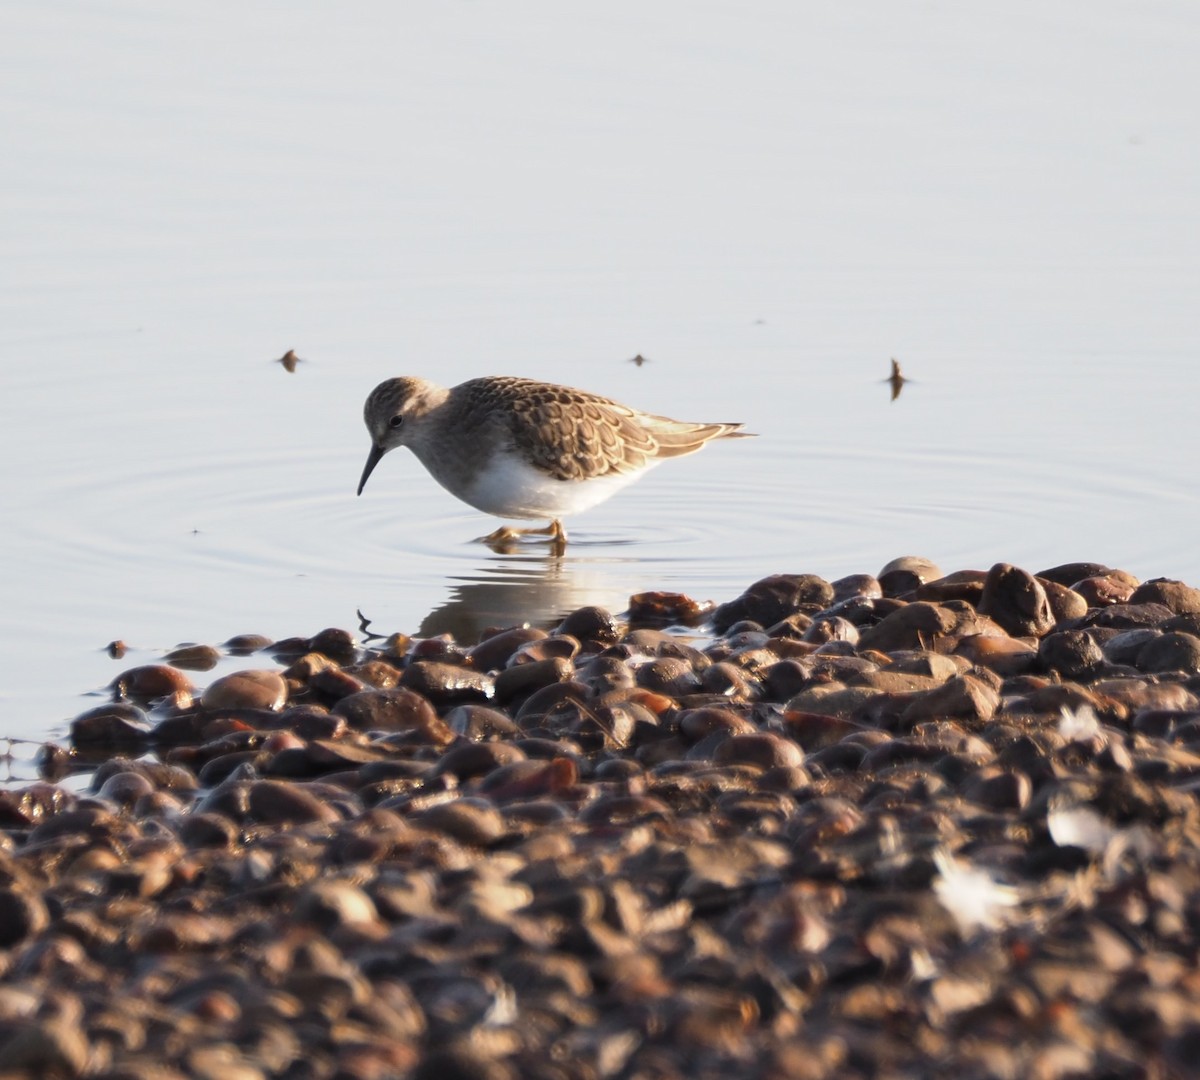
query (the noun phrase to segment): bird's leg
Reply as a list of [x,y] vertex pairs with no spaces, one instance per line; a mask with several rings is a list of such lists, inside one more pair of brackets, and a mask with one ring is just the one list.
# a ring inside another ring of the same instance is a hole
[[567,540],[567,534],[560,520],[554,518],[548,526],[540,530],[536,530],[538,533],[548,535],[554,543],[561,544],[565,544]]
[[480,539],[483,543],[493,546],[509,544],[523,536],[532,535],[547,536],[553,549],[559,554],[566,548],[567,534],[560,520],[554,519],[545,527],[520,529],[509,526],[503,526]]
[[561,556],[565,554],[567,539],[567,535],[565,530],[562,525],[560,520],[554,519],[549,525],[550,545],[552,554],[556,556]]

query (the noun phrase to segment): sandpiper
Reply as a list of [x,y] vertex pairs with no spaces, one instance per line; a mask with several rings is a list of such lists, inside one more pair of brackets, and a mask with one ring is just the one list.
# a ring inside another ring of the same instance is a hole
[[381,382],[366,399],[363,417],[373,443],[358,487],[358,494],[386,452],[407,445],[436,480],[453,495],[477,509],[502,518],[550,520],[544,529],[501,528],[481,539],[490,544],[504,543],[524,534],[547,535],[559,549],[567,539],[560,518],[596,506],[665,458],[688,455],[715,439],[746,436],[738,423],[691,423],[645,413],[599,395],[536,380],[511,377],[482,377],[447,388],[417,377],[398,377]]

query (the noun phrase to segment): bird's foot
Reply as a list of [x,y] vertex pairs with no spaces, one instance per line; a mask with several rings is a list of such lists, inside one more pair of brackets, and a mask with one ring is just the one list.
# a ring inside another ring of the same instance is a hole
[[486,544],[494,550],[503,554],[509,554],[515,551],[523,536],[546,536],[553,554],[562,555],[565,551],[567,535],[560,521],[554,519],[547,527],[519,529],[509,526],[502,526],[486,536],[479,538],[479,542]]

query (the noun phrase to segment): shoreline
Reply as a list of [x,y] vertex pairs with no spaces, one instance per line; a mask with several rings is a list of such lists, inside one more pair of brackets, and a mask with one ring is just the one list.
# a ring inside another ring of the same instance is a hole
[[[274,661],[196,686],[182,668],[165,663],[130,667],[113,681],[113,700],[72,720],[70,745],[42,748],[43,781],[0,793],[4,881],[0,886],[0,1069],[6,1076],[211,1077],[845,1077],[887,1074],[1173,1076],[1188,1068],[1200,1043],[1200,903],[1200,589],[1080,562],[1032,574],[1008,565],[947,575],[925,560],[909,558],[831,583],[813,575],[771,575],[719,607],[671,593],[639,593],[623,616],[581,607],[552,629],[504,627],[476,642],[394,635],[361,643],[344,629],[275,642],[235,639],[224,647]],[[87,763],[90,790],[75,793],[54,780]],[[207,645],[174,661],[200,664]]]

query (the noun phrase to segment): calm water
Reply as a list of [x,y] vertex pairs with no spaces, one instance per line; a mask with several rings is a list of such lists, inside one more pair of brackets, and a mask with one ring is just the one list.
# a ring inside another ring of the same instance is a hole
[[[631,592],[658,586],[723,601],[769,571],[873,572],[899,553],[925,554],[949,570],[1012,560],[1033,570],[1081,557],[1200,584],[1195,423],[1200,297],[1200,99],[1194,82],[1200,15],[1189,2],[852,5],[610,2],[586,12],[551,3],[324,6],[9,4],[0,49],[2,131],[0,343],[3,480],[0,735],[54,736],[116,672],[188,640],[217,643],[240,631],[286,636],[369,619],[379,632],[458,633],[596,602],[621,610]],[[741,420],[760,435],[672,463],[575,521],[567,557],[501,556],[468,541],[496,525],[444,494],[407,453],[389,455],[360,499],[353,494],[368,446],[360,404],[377,381],[404,372],[453,381],[503,372],[570,382],[688,420]],[[882,381],[894,355],[913,379],[895,404]],[[270,360],[293,346],[306,361],[291,375]],[[133,646],[121,663],[102,651],[116,637]]]

